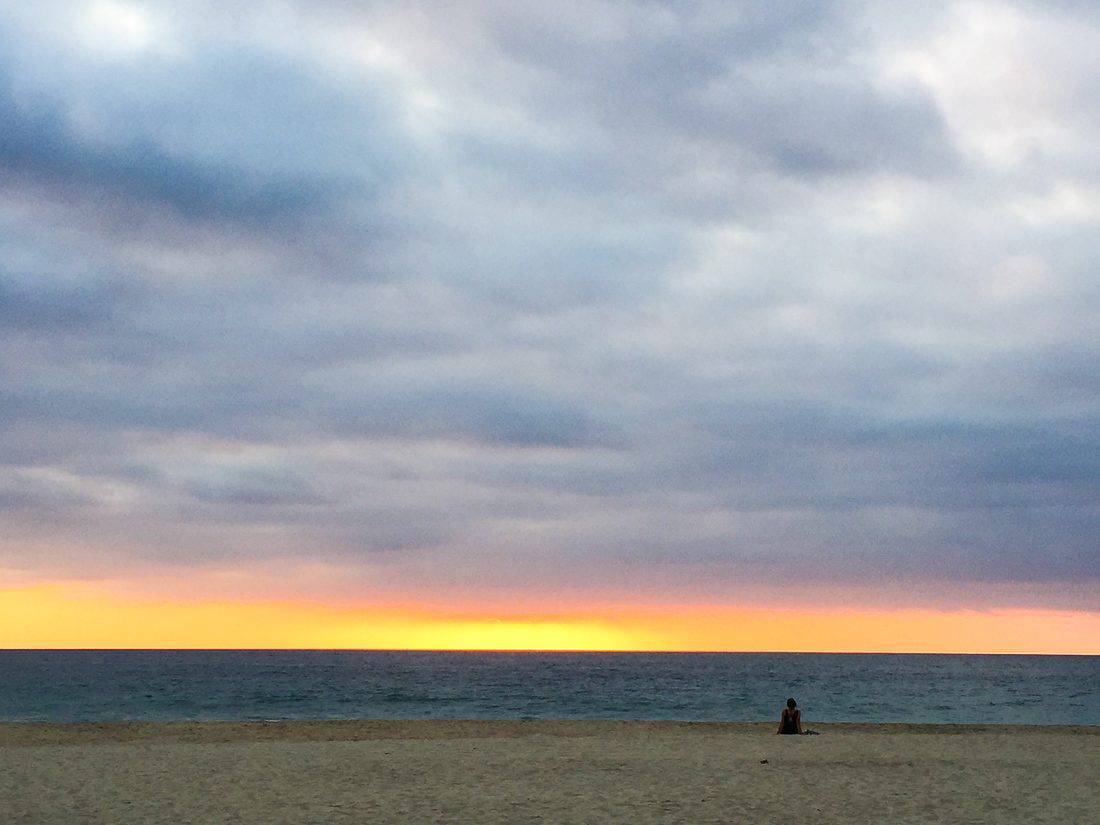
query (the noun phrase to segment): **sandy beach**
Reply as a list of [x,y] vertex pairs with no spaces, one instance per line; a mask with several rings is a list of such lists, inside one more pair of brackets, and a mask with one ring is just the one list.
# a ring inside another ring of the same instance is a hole
[[770,724],[587,722],[340,721],[332,722],[118,724],[92,725],[0,724],[0,820],[6,822],[326,822],[330,821],[561,822],[1050,822],[1095,822],[1100,810],[1100,728],[873,725],[814,725],[821,736],[778,737]]

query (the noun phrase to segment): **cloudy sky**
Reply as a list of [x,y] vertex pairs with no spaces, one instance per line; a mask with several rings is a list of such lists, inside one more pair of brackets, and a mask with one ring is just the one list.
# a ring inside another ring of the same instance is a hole
[[1089,2],[692,2],[66,2],[4,3],[0,19],[0,580],[9,586],[73,581],[185,597],[440,605],[879,605],[1100,610],[1100,4]]

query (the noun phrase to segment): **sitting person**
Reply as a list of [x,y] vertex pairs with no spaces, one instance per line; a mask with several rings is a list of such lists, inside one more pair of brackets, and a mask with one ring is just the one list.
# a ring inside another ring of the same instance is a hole
[[801,722],[801,713],[794,698],[789,698],[786,703],[786,707],[782,711],[781,717],[777,734],[787,734],[798,735],[803,734]]

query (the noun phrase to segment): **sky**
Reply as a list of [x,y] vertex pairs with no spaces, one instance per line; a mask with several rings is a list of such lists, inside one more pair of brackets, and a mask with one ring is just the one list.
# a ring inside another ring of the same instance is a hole
[[168,2],[46,0],[0,7],[0,604],[0,646],[297,646],[1100,651],[1100,4],[1092,2],[464,2]]

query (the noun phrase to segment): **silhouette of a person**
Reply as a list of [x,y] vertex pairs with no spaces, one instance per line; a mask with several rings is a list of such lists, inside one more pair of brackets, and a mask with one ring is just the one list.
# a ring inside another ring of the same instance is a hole
[[791,734],[795,735],[803,733],[801,722],[801,714],[797,706],[796,700],[792,697],[787,699],[786,706],[782,711],[781,717],[777,734]]

